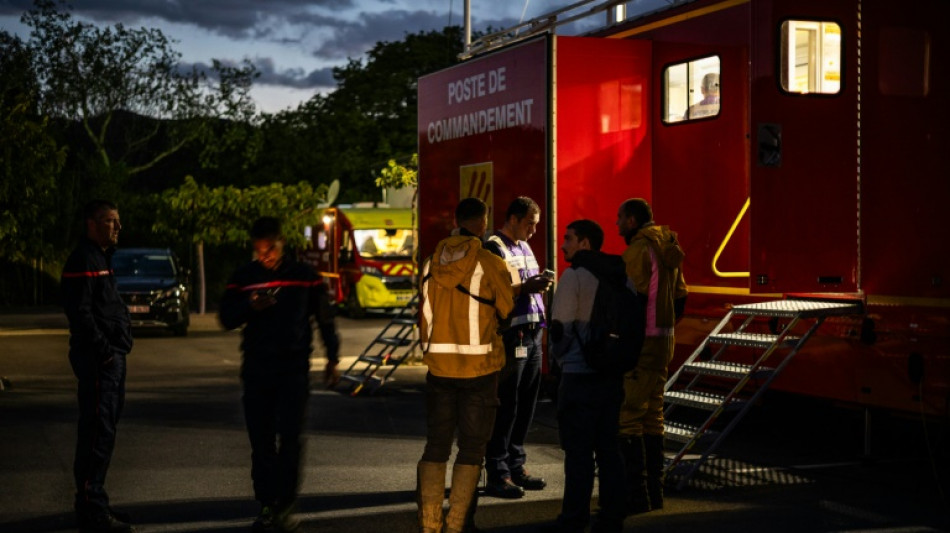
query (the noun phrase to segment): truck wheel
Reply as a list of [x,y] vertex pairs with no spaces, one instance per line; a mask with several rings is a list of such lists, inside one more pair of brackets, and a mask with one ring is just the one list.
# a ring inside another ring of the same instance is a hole
[[355,290],[348,295],[345,304],[345,310],[348,317],[358,319],[366,316],[366,310],[360,304]]

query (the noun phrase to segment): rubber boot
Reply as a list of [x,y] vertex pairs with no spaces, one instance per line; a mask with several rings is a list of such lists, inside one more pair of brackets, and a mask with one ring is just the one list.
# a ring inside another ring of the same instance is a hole
[[621,435],[620,440],[620,447],[623,458],[626,483],[626,495],[627,507],[626,511],[629,516],[648,512],[652,509],[648,495],[648,489],[646,477],[645,448],[644,437],[640,436],[629,436]]
[[646,475],[647,493],[649,497],[650,506],[652,510],[658,510],[663,508],[664,466],[665,461],[663,447],[664,435],[652,435],[648,434],[643,436],[645,457]]
[[445,483],[446,463],[440,463],[420,461],[417,467],[417,496],[419,528],[420,533],[441,533],[443,525],[443,503],[445,492]]
[[452,483],[449,499],[449,508],[445,522],[446,528],[445,533],[462,533],[465,529],[467,516],[481,473],[481,465],[454,464],[453,468]]

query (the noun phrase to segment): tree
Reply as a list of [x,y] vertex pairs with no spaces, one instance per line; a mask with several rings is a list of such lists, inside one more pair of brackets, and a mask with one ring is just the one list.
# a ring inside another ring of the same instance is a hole
[[36,85],[32,74],[29,51],[19,39],[0,31],[0,256],[10,262],[51,256],[52,252],[42,238],[43,231],[53,223],[56,179],[65,159],[64,149],[58,146],[49,133],[47,121],[34,115]]
[[[179,71],[180,54],[173,49],[172,43],[160,30],[152,28],[130,29],[121,24],[102,28],[73,19],[62,1],[58,10],[54,0],[35,0],[33,9],[25,13],[20,20],[31,29],[29,44],[39,85],[38,102],[41,112],[51,116],[80,122],[98,160],[101,176],[113,176],[113,167],[120,166],[122,174],[131,176],[146,170],[195,141],[202,141],[207,150],[202,159],[212,164],[220,149],[213,118],[243,125],[254,119],[255,109],[249,94],[252,79],[258,74],[249,62],[237,68],[213,61],[211,80],[194,68],[186,73]],[[120,136],[113,133],[116,116],[122,112],[151,117],[152,121],[128,121]],[[241,138],[244,128],[239,128],[234,138],[224,137],[224,144]],[[164,141],[160,147],[155,142],[160,136]]]
[[387,166],[380,170],[375,182],[376,186],[380,188],[389,188],[400,189],[406,187],[417,187],[418,183],[418,153],[413,153],[406,165],[399,164],[395,159],[389,159]]
[[324,184],[314,187],[304,181],[294,185],[272,184],[241,189],[231,186],[211,188],[197,183],[192,176],[187,176],[183,185],[177,189],[170,189],[163,192],[160,199],[160,211],[153,226],[153,231],[195,243],[200,283],[199,312],[204,313],[206,309],[206,292],[204,254],[204,244],[229,244],[244,245],[248,239],[248,229],[251,222],[260,216],[273,216],[281,219],[283,230],[289,246],[303,248],[309,246],[305,236],[305,226],[316,226],[320,221],[321,212],[316,206],[326,201],[327,188]]
[[20,39],[0,30],[0,258],[5,274],[0,280],[0,301],[25,303],[43,300],[41,287],[49,276],[45,271],[54,264],[58,251],[43,237],[52,233],[57,207],[56,181],[65,160],[65,152],[49,134],[47,121],[34,115],[36,84],[31,65],[30,53]]

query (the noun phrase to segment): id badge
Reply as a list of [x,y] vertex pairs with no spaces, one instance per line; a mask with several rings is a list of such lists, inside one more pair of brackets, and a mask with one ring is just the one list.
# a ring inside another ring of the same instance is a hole
[[515,358],[518,359],[527,358],[528,356],[528,350],[526,346],[519,346],[515,347]]

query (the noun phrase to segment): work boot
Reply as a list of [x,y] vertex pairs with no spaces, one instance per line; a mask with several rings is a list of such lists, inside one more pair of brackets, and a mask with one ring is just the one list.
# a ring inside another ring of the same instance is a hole
[[648,434],[643,437],[645,456],[646,477],[647,493],[649,497],[650,506],[652,510],[658,510],[663,508],[663,491],[665,474],[664,472],[665,460],[663,444],[664,439],[663,435],[652,435]]
[[453,466],[451,490],[449,498],[449,509],[445,521],[446,528],[444,533],[463,533],[466,528],[466,517],[474,495],[481,473],[481,465],[456,464]]
[[514,484],[526,490],[543,490],[546,486],[546,482],[543,478],[530,475],[525,467],[521,467],[521,469],[513,472],[512,473],[511,479]]
[[489,482],[486,487],[485,493],[490,496],[508,499],[519,499],[523,497],[525,493],[524,489],[513,482],[511,478],[506,477],[496,482]]
[[417,466],[417,497],[419,529],[420,533],[441,533],[443,524],[443,502],[445,494],[445,483],[446,463],[420,461]]
[[252,525],[252,531],[255,533],[268,533],[277,531],[275,507],[272,505],[262,504],[261,510]]
[[133,526],[116,518],[111,512],[106,511],[98,514],[81,516],[79,520],[79,529],[80,533],[133,533],[135,530]]
[[627,436],[623,435],[619,437],[621,453],[623,457],[626,485],[627,515],[644,514],[652,509],[647,491],[644,439],[642,436]]
[[292,533],[298,530],[300,526],[300,521],[296,514],[296,502],[292,501],[291,502],[278,505],[274,511],[274,524],[279,532],[286,533]]

